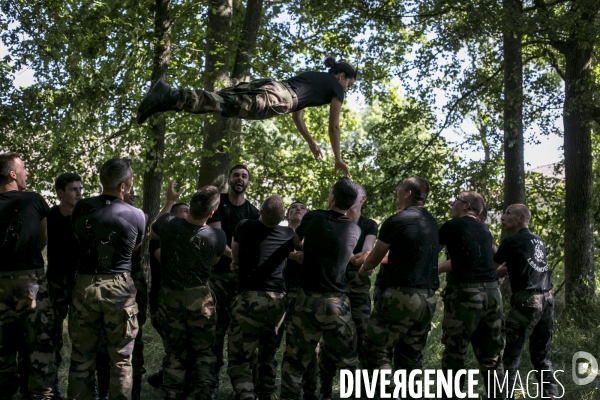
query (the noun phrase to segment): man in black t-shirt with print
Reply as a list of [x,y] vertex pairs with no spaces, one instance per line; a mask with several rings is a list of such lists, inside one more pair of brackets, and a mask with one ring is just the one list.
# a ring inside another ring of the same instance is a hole
[[[220,260],[213,268],[210,285],[217,299],[217,328],[215,345],[213,351],[217,359],[216,365],[217,377],[223,364],[224,341],[230,322],[230,312],[237,295],[238,285],[238,275],[231,271],[232,256],[231,251],[231,242],[233,233],[238,223],[245,219],[258,219],[258,209],[245,199],[245,191],[249,184],[249,171],[244,165],[236,165],[230,170],[228,183],[229,187],[228,192],[221,194],[219,207],[212,217],[208,220],[207,224],[212,227],[221,229],[226,233],[227,245],[224,253]],[[217,380],[214,396],[218,394],[218,384]]]
[[[397,206],[401,211],[388,218],[382,225],[376,245],[359,272],[369,276],[389,251],[388,262],[383,273],[380,298],[376,305],[368,327],[364,350],[370,369],[405,369],[408,373],[415,369],[421,369],[423,364],[423,351],[425,347],[436,305],[435,291],[439,285],[437,269],[438,251],[438,225],[432,215],[423,207],[429,193],[429,184],[425,179],[415,176],[404,180],[397,188]],[[396,366],[391,364],[390,356],[393,352]]]
[[[487,226],[479,221],[478,217],[485,206],[482,196],[472,191],[466,191],[455,197],[452,203],[451,215],[452,219],[444,224],[439,231],[440,252],[446,246],[451,260],[451,268],[453,280],[451,297],[448,302],[449,307],[444,309],[442,341],[445,347],[442,357],[442,368],[455,372],[465,368],[465,358],[470,342],[479,363],[484,382],[494,382],[494,371],[499,382],[503,382],[504,372],[501,359],[501,353],[504,347],[504,336],[502,328],[502,319],[503,307],[501,294],[498,285],[498,278],[493,262],[493,239]],[[492,398],[502,397],[498,388],[489,388]],[[465,379],[461,379],[461,390],[464,386]]]
[[111,360],[109,398],[119,399],[132,397],[132,370],[131,359],[138,328],[137,318],[136,289],[131,274],[133,252],[140,246],[144,235],[145,219],[142,211],[127,204],[124,200],[125,195],[130,192],[133,182],[131,160],[123,158],[114,158],[105,162],[100,169],[100,179],[103,189],[102,195],[78,201],[72,213],[72,221],[79,243],[79,260],[77,280],[73,292],[73,312],[69,313],[69,333],[72,343],[71,363],[69,373],[68,399],[91,399],[94,384],[94,370],[89,368],[95,361],[100,340],[106,336],[108,354]]
[[534,234],[527,228],[532,215],[524,204],[514,204],[507,207],[501,219],[503,228],[509,236],[503,240],[493,259],[500,277],[509,274],[512,292],[511,308],[506,319],[506,344],[503,355],[504,367],[508,375],[509,398],[513,398],[512,392],[522,353],[529,339],[530,356],[543,397],[550,398],[559,394],[551,361],[551,346],[553,334],[554,314],[554,298],[550,291],[553,286],[550,280],[550,271],[548,266],[544,244],[540,237]]
[[18,348],[23,357],[29,357],[28,396],[34,398],[50,398],[56,382],[55,354],[52,331],[54,327],[54,310],[52,306],[48,284],[44,270],[42,251],[47,242],[47,216],[50,208],[39,194],[26,191],[28,173],[19,153],[0,153],[0,160],[0,389],[0,399],[11,399],[19,383],[15,373],[15,366],[17,347],[25,339],[24,348]]
[[[206,225],[206,221],[212,216],[219,204],[219,192],[215,186],[204,186],[191,197],[189,215],[185,218],[179,218],[169,213],[161,215],[152,226],[152,237],[160,239],[161,287],[158,300],[158,318],[165,350],[165,356],[163,362],[164,380],[161,388],[165,393],[165,399],[181,399],[186,389],[187,368],[192,368],[189,389],[193,391],[196,400],[210,400],[217,377],[215,367],[216,357],[212,352],[215,336],[217,317],[215,307],[215,301],[208,284],[211,274],[211,267],[218,262],[226,247],[226,237],[223,231]],[[187,357],[183,356],[187,350]]]
[[228,335],[228,371],[235,393],[235,397],[239,399],[259,398],[268,400],[277,390],[276,380],[277,366],[276,356],[279,332],[284,327],[283,320],[286,309],[284,275],[288,257],[294,249],[294,229],[278,225],[285,218],[285,209],[281,198],[275,194],[266,199],[261,206],[259,220],[244,220],[238,224],[234,232],[232,242],[233,265],[239,275],[239,293],[231,313],[232,318]]
[[349,288],[345,275],[346,269],[360,236],[361,230],[352,220],[345,215],[356,200],[357,191],[353,183],[347,178],[342,178],[336,182],[329,196],[329,209],[311,211],[304,216],[300,225],[296,230],[295,238],[296,244],[303,240],[304,256],[302,266],[301,285],[306,295],[304,301],[296,303],[286,333],[287,344],[282,369],[281,399],[299,399],[303,373],[312,358],[321,336],[327,344],[330,356],[334,359],[337,368],[356,368],[359,364],[356,349],[356,329],[352,318],[348,296]]

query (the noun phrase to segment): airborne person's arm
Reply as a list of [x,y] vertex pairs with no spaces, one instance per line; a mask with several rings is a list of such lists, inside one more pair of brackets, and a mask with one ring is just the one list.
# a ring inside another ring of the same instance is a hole
[[311,151],[316,161],[324,157],[320,149],[308,131],[307,127],[303,118],[303,110],[300,110],[292,112],[292,118],[299,132],[308,144]]

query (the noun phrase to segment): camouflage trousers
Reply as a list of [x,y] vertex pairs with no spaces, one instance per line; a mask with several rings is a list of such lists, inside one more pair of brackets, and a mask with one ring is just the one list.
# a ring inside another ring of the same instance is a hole
[[303,373],[314,357],[315,350],[322,336],[328,348],[329,355],[334,361],[337,368],[357,369],[359,363],[356,348],[356,329],[351,314],[349,297],[344,293],[321,293],[304,291],[306,295],[303,299],[297,297],[286,331],[286,348],[282,368],[281,399],[299,399]]
[[131,361],[134,345],[134,340],[138,331],[136,295],[135,285],[129,273],[121,274],[83,274],[78,276],[73,293],[73,311],[69,313],[69,333],[72,343],[71,363],[69,373],[68,398],[80,400],[93,400],[94,375],[97,353],[102,338],[106,336],[108,354],[111,361],[110,384],[110,398],[116,400],[127,400],[131,398],[132,384],[132,370]]
[[[553,335],[554,313],[554,302],[553,295],[549,292],[544,293],[521,291],[514,294],[511,298],[511,308],[506,319],[506,344],[503,356],[503,362],[508,378],[508,386],[511,390],[514,384],[522,353],[528,340],[532,365],[537,372],[536,374],[537,380],[541,387],[541,391],[544,397],[558,396],[558,386],[553,374],[553,368],[550,360],[551,356],[551,346]],[[542,387],[542,377],[540,371],[545,371],[543,376],[544,384]]]
[[[360,275],[357,269],[347,269],[346,274],[350,289],[348,296],[350,302],[352,319],[356,327],[357,335],[357,352],[360,364],[366,367],[367,363],[363,349],[363,342],[367,335],[367,331],[371,314],[371,298],[370,293],[371,281],[368,276]],[[320,345],[319,368],[322,385],[322,391],[330,387],[336,372],[335,362],[329,357],[327,344],[321,341]]]
[[158,304],[158,319],[163,331],[163,339],[165,354],[163,361],[163,367],[164,375],[162,388],[166,399],[179,399],[186,388],[186,366],[192,366],[192,381],[189,386],[196,393],[201,393],[210,396],[216,380],[216,373],[215,366],[216,358],[212,351],[215,339],[215,332],[217,317],[213,295],[208,285],[182,290],[171,289],[163,284],[159,293]]
[[47,280],[42,269],[26,270],[0,273],[0,399],[11,399],[19,383],[16,360],[18,344],[25,342],[20,350],[27,353],[22,355],[29,365],[28,388],[28,398],[33,399],[43,399],[51,395],[56,381],[56,370],[53,334],[55,316]]
[[235,86],[215,92],[210,92],[202,90],[180,90],[180,100],[177,104],[177,107],[191,113],[201,114],[206,113],[215,113],[225,117],[234,117],[253,120],[263,120],[292,112],[297,105],[297,100],[295,92],[285,84],[268,78],[247,82],[243,82]]
[[[302,377],[302,389],[304,396],[304,400],[308,400],[310,398],[317,398],[317,386],[319,365],[318,358],[320,351],[320,345],[316,348],[313,359],[308,364]],[[284,322],[284,328],[279,330],[279,334],[277,348],[281,346],[283,335],[287,329],[287,327],[290,323],[290,317],[297,299],[300,298],[300,301],[304,301],[305,295],[303,291],[298,287],[288,287],[288,291],[286,294],[286,299],[287,307]]]
[[[500,383],[504,378],[504,370],[502,364],[501,355],[504,348],[504,335],[502,315],[503,311],[502,298],[497,282],[454,284],[445,307],[442,325],[443,329],[442,342],[445,346],[442,358],[442,369],[455,371],[465,368],[465,358],[470,342],[478,361],[482,378],[487,383],[488,371],[495,371]],[[465,380],[461,379],[460,385],[463,389]],[[503,398],[499,396],[489,398]],[[492,395],[494,390],[490,388]]]
[[67,316],[69,308],[72,302],[72,291],[74,284],[74,279],[68,277],[65,273],[60,276],[49,276],[48,280],[51,291],[52,300],[55,316],[55,327],[53,335],[53,343],[55,347],[56,367],[59,368],[62,361],[61,351],[63,346],[63,323]]
[[247,291],[239,294],[231,314],[231,322],[228,334],[228,374],[238,400],[253,399],[257,397],[267,397],[275,393],[277,389],[276,381],[277,365],[276,356],[279,332],[282,328],[286,309],[285,293],[258,291]]
[[215,297],[217,317],[217,322],[215,334],[215,343],[213,349],[213,353],[216,357],[216,372],[218,377],[222,366],[225,364],[223,359],[225,343],[225,336],[229,327],[231,318],[230,313],[238,293],[238,277],[237,273],[213,273],[209,282],[210,288],[213,292]]

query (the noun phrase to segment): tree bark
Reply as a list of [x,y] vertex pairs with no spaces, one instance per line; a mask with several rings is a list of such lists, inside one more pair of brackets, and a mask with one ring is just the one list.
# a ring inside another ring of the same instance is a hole
[[[162,163],[164,155],[165,141],[165,132],[166,126],[164,117],[161,115],[157,116],[152,116],[149,121],[150,131],[149,139],[152,145],[145,153],[146,168],[143,179],[143,202],[142,209],[149,216],[149,221],[153,221],[160,209],[162,174]],[[156,0],[155,7],[156,5],[154,24],[154,51],[152,75],[151,77],[153,86],[159,79],[166,80],[171,53],[170,30],[170,0]]]

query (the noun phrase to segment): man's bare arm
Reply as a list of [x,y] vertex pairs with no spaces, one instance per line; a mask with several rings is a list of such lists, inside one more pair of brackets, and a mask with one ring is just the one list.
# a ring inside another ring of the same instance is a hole
[[372,275],[373,271],[381,262],[387,253],[391,245],[379,240],[375,244],[374,248],[370,253],[361,267],[359,273],[363,275]]

